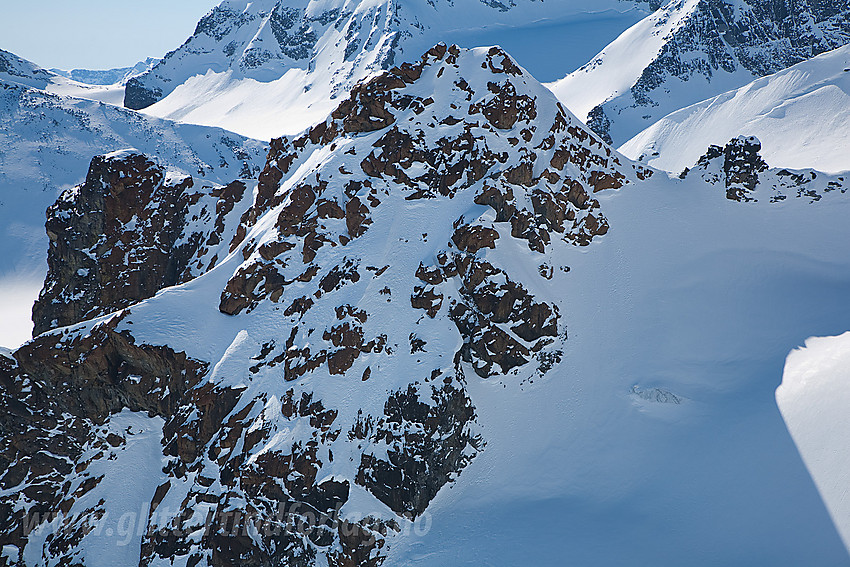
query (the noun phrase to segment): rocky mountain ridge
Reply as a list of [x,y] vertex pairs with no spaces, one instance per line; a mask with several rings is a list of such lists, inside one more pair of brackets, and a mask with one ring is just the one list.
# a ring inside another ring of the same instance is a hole
[[[256,565],[348,566],[478,564],[729,564],[746,557],[774,565],[846,565],[847,556],[774,406],[775,364],[799,335],[850,320],[844,305],[850,274],[845,176],[769,167],[757,138],[742,137],[711,148],[676,180],[613,151],[500,48],[463,49],[439,43],[414,62],[390,67],[341,94],[332,110],[300,134],[273,139],[263,167],[256,167],[254,142],[197,130],[213,150],[187,158],[170,143],[96,156],[83,183],[64,190],[48,212],[49,272],[33,318],[41,335],[14,352],[0,353],[0,565]],[[488,2],[480,8],[510,15],[507,4]],[[250,42],[242,53],[264,58],[260,43]]]
[[[16,345],[28,338],[29,307],[18,307],[34,300],[46,271],[46,254],[49,241],[44,231],[44,212],[62,191],[83,181],[92,156],[130,147],[156,157],[167,170],[193,176],[196,184],[226,184],[235,179],[256,177],[261,169],[268,145],[221,129],[177,123],[144,115],[102,102],[50,92],[38,87],[54,77],[19,58],[10,55],[9,59],[30,70],[16,75],[0,74],[0,231],[0,293],[5,296],[1,307],[9,318],[8,335],[3,336],[3,344]],[[18,287],[25,287],[27,297],[19,298]],[[52,89],[56,83],[49,83],[45,88]],[[13,336],[12,328],[21,328]],[[21,317],[14,315],[20,309]]]
[[[188,176],[169,176],[151,159],[132,151],[95,158],[84,185],[65,192],[50,211],[51,270],[35,314],[39,329],[52,329],[2,361],[4,403],[19,409],[3,414],[2,433],[16,441],[4,445],[2,561],[6,564],[85,560],[104,542],[86,528],[98,518],[112,517],[111,472],[98,463],[131,458],[133,447],[161,447],[163,467],[149,493],[137,495],[149,505],[134,547],[143,566],[186,561],[192,564],[380,565],[395,534],[403,534],[446,484],[450,484],[485,446],[467,381],[503,377],[527,381],[546,374],[560,363],[567,325],[544,284],[567,276],[564,268],[546,261],[552,249],[586,245],[609,229],[596,196],[649,177],[652,171],[625,162],[588,131],[500,49],[463,50],[439,44],[415,64],[403,64],[357,87],[327,120],[299,137],[275,140],[255,191],[238,184],[197,190]],[[171,306],[171,294],[152,294],[181,281],[200,302],[214,302],[218,316],[204,332],[212,349],[161,344],[144,334],[169,323],[165,319],[197,316]],[[504,245],[526,249],[523,273],[500,250]],[[345,512],[347,503],[367,500],[374,513],[359,517]],[[541,284],[519,280],[529,268]],[[342,383],[354,398],[339,398]],[[85,227],[102,227],[97,238]]]

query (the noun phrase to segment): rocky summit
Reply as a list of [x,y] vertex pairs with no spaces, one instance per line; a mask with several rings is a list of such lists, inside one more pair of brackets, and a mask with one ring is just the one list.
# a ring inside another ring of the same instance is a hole
[[87,564],[113,542],[101,533],[128,533],[121,561],[142,565],[380,565],[393,542],[404,539],[435,498],[458,478],[489,442],[470,385],[482,381],[533,382],[563,364],[569,318],[558,291],[570,277],[570,267],[555,260],[557,250],[585,247],[610,229],[601,197],[648,179],[653,172],[617,155],[498,47],[466,50],[440,43],[415,63],[399,65],[355,87],[328,118],[299,136],[274,139],[259,181],[218,185],[171,172],[154,158],[131,150],[93,158],[85,183],[64,192],[48,211],[49,273],[33,314],[39,336],[16,352],[0,357],[0,438],[0,565]]

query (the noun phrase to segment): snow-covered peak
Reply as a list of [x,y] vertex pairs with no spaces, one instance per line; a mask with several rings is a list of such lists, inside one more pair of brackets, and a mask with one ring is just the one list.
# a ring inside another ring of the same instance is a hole
[[769,76],[758,79],[738,89],[719,95],[669,114],[624,144],[620,150],[629,157],[676,174],[695,163],[709,145],[719,145],[738,135],[756,135],[762,142],[762,154],[771,166],[793,168],[812,168],[833,173],[850,170],[850,90],[850,46],[844,46]]
[[0,77],[3,81],[21,84],[25,86],[43,89],[53,81],[56,75],[10,52],[0,49]]
[[666,114],[714,95],[739,87],[756,77],[765,76],[847,43],[850,38],[850,2],[775,2],[771,0],[672,0],[661,9],[625,32],[582,68],[550,85],[561,101],[571,108],[597,132],[608,140],[621,144]]
[[220,126],[261,139],[295,133],[321,120],[334,108],[336,98],[345,94],[356,83],[404,60],[414,59],[438,41],[446,40],[471,46],[478,45],[483,32],[518,30],[526,26],[558,25],[583,13],[599,14],[601,18],[624,14],[646,14],[644,2],[615,0],[591,1],[523,0],[497,1],[468,0],[417,2],[393,0],[302,0],[295,2],[264,0],[260,2],[222,2],[201,20],[192,36],[149,72],[128,82],[124,105],[160,116],[184,121]]

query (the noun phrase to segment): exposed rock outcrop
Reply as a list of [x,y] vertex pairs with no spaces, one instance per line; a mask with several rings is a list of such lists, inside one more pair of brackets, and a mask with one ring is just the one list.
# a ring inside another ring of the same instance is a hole
[[[244,194],[245,184],[237,180],[224,188],[207,186],[195,189],[192,177],[169,175],[168,171],[150,158],[131,150],[93,158],[84,184],[65,191],[47,213],[47,232],[50,239],[48,258],[49,271],[41,294],[33,309],[34,331],[36,335],[49,329],[75,323],[122,308],[152,296],[160,289],[186,281],[212,267],[217,259],[208,258],[210,249],[216,247],[224,231],[224,220]],[[216,217],[206,227],[189,227],[194,221]]]
[[727,199],[745,202],[767,199],[771,202],[783,201],[789,196],[809,199],[813,202],[832,192],[846,193],[849,184],[846,175],[829,175],[809,170],[792,171],[787,169],[770,168],[760,154],[761,144],[757,138],[741,136],[732,140],[723,147],[711,145],[692,170],[687,168],[679,175],[682,179],[695,174],[700,175],[708,184],[725,187]]

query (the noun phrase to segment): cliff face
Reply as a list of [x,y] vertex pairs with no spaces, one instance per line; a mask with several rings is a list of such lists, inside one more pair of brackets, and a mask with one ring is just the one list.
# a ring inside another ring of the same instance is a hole
[[246,190],[244,182],[236,181],[225,187],[208,184],[195,190],[192,177],[170,172],[146,156],[130,151],[95,157],[91,164],[85,183],[64,192],[56,203],[48,209],[46,227],[50,242],[46,284],[32,311],[36,336],[49,329],[72,324],[114,311],[152,296],[162,288],[184,282],[213,267],[219,258],[208,251],[227,235],[224,229],[227,217]]
[[[586,245],[609,230],[598,196],[650,177],[651,171],[622,161],[498,48],[468,51],[440,44],[415,63],[394,68],[355,88],[330,117],[300,137],[274,140],[256,189],[241,183],[197,186],[191,177],[171,174],[151,158],[131,150],[94,158],[85,183],[62,194],[48,212],[49,274],[34,313],[39,337],[2,361],[2,399],[14,410],[3,414],[2,543],[4,563],[20,556],[29,563],[81,560],[100,544],[87,526],[116,517],[115,484],[132,482],[144,516],[131,553],[142,566],[184,561],[192,565],[380,565],[388,541],[403,536],[446,485],[452,483],[487,445],[468,386],[471,380],[533,380],[548,373],[562,361],[567,323],[552,289],[570,270],[550,260],[553,250]],[[141,450],[155,456],[137,472],[108,462],[133,462]]]

